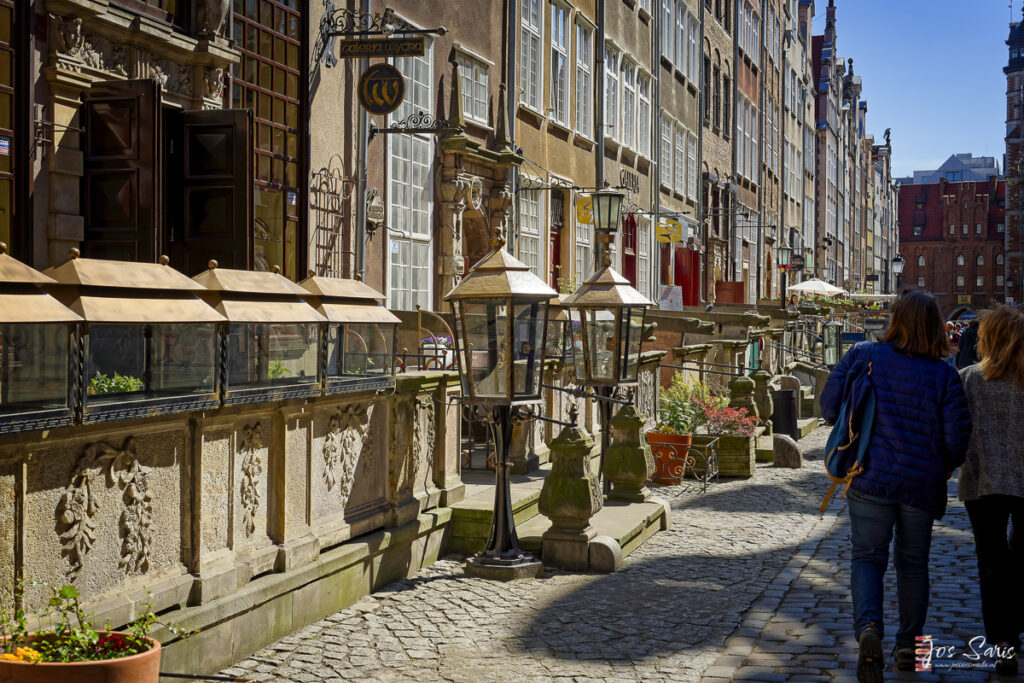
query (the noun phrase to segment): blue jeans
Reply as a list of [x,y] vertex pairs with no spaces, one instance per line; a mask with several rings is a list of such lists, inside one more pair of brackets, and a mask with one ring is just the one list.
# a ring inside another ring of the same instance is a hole
[[847,495],[852,531],[852,557],[851,580],[855,633],[857,638],[870,625],[883,637],[883,595],[884,577],[888,564],[888,551],[895,532],[894,563],[897,574],[897,589],[899,609],[899,629],[896,635],[897,647],[914,647],[917,635],[922,635],[927,613],[929,594],[928,563],[933,519],[928,512],[899,502],[857,492],[850,488]]

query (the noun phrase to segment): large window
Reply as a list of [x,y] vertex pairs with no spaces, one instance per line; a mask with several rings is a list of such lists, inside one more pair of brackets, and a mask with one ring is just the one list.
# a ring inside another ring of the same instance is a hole
[[696,201],[697,197],[697,140],[696,136],[692,134],[688,136],[687,145],[687,197],[691,200]]
[[569,26],[568,9],[553,3],[552,8],[551,39],[551,99],[550,103],[553,120],[568,126],[568,97],[570,64],[569,59]]
[[592,275],[593,267],[593,240],[594,230],[593,225],[576,222],[576,229],[575,252],[575,274],[579,283],[583,282]]
[[296,253],[305,250],[305,236],[299,234],[299,196],[306,179],[300,176],[300,143],[305,117],[301,112],[300,92],[302,23],[300,13],[295,4],[245,2],[234,0],[233,29],[236,46],[241,53],[241,62],[233,68],[232,107],[239,109],[249,108],[254,111],[255,181],[253,205],[254,261],[257,270],[268,270],[273,266],[280,266],[285,275],[293,279],[302,275]]
[[685,195],[686,191],[685,175],[686,161],[686,140],[687,136],[685,130],[682,126],[677,125],[675,129],[674,162],[674,190],[681,195]]
[[592,58],[592,32],[582,25],[576,24],[576,67],[575,128],[577,132],[587,137],[593,137],[592,128],[592,73],[591,68]]
[[651,83],[651,77],[646,75],[640,75],[637,82],[638,98],[638,113],[637,117],[638,125],[638,151],[645,156],[650,157],[651,151],[651,103],[650,99]]
[[621,130],[621,141],[628,147],[636,149],[636,65],[624,59],[622,63],[622,107]]
[[[541,0],[522,0],[521,13],[520,96],[520,102],[539,112],[541,105],[541,67],[542,63],[541,48],[542,23],[543,17]],[[423,111],[432,111],[431,107]]]
[[673,151],[673,130],[674,126],[672,121],[663,111],[660,118],[660,135],[661,141],[660,150],[661,184],[667,188],[671,188],[673,181],[672,161]]
[[686,74],[689,82],[695,85],[699,84],[699,72],[701,64],[700,35],[700,25],[695,15],[689,14],[689,49]]
[[619,97],[618,86],[619,80],[618,67],[620,54],[609,46],[606,51],[606,67],[605,71],[606,79],[606,128],[603,134],[618,139],[618,113]]
[[547,275],[542,267],[542,252],[541,247],[542,219],[544,215],[543,197],[544,192],[538,189],[530,189],[524,186],[520,193],[520,232],[518,236],[518,258],[530,268],[533,273],[547,282]]
[[685,75],[687,72],[686,57],[687,53],[687,15],[686,6],[682,0],[677,0],[676,7],[675,53],[675,64],[678,70]]
[[662,56],[671,61],[674,55],[673,42],[673,28],[674,0],[661,0],[661,50]]
[[637,217],[637,287],[644,296],[651,297],[651,260],[650,256],[651,224],[649,219],[645,217]]
[[[401,310],[414,310],[417,304],[429,309],[431,305],[431,250],[433,194],[430,169],[433,161],[432,139],[429,135],[401,134],[389,136],[388,145],[390,266],[389,307]],[[401,120],[418,111],[430,111],[433,104],[432,45],[428,43],[424,56],[395,59],[395,66],[405,77],[405,100],[391,117],[392,122]]]
[[458,57],[459,71],[464,113],[467,118],[483,123],[487,123],[488,107],[488,66],[482,62],[460,54]]

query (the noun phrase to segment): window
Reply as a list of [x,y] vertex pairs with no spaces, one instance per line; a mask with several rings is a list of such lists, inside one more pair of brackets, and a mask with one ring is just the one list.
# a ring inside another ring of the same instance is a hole
[[982,232],[982,224],[977,222],[976,227],[976,234],[981,236]]
[[674,126],[672,121],[663,111],[660,120],[660,136],[661,140],[660,153],[660,165],[661,185],[670,189],[673,183],[673,170],[672,166],[673,150],[673,132]]
[[704,65],[702,83],[702,98],[704,105],[704,109],[703,114],[705,123],[710,123],[712,114],[712,107],[711,88],[710,84],[712,71],[710,57],[705,54],[703,61]]
[[749,120],[750,128],[750,155],[751,153],[750,165],[752,172],[751,180],[756,184],[760,184],[760,164],[757,157],[760,149],[759,144],[759,121],[760,117],[759,112],[750,105],[750,110],[751,116]]
[[674,56],[673,39],[673,18],[674,0],[661,0],[662,13],[661,22],[661,46],[662,56],[671,62]]
[[593,258],[593,238],[594,230],[593,225],[576,222],[575,262],[575,272],[578,282],[582,283],[592,274]]
[[984,266],[984,258],[983,254],[978,254],[976,258],[976,265],[979,266]]
[[695,85],[699,83],[700,57],[701,52],[700,47],[700,26],[696,16],[689,14],[689,54],[687,64],[687,77],[690,83]]
[[650,256],[651,224],[649,219],[640,216],[637,220],[637,287],[642,294],[647,297],[651,297],[651,261]]
[[963,288],[965,284],[965,280],[964,276],[960,275],[959,275],[957,276],[956,277],[956,286],[959,288]]
[[688,136],[687,149],[687,197],[691,200],[696,201],[697,197],[697,138],[692,134]]
[[1004,257],[1002,253],[998,253],[996,257],[996,265],[1003,265],[1004,263]]
[[979,274],[976,278],[976,287],[979,288],[983,288],[984,286],[984,276]]
[[547,281],[546,273],[543,273],[541,266],[541,236],[542,220],[544,215],[543,198],[544,192],[538,189],[530,189],[525,186],[520,192],[520,232],[518,236],[518,257],[537,276]]
[[773,99],[769,96],[767,100],[767,105],[765,111],[766,118],[765,155],[765,163],[770,169],[774,170],[774,158],[775,154],[774,145],[774,137],[772,133],[772,127],[774,123],[774,108]]
[[920,267],[925,267],[925,258],[922,254],[918,258],[917,262],[917,266]]
[[580,24],[576,26],[576,96],[575,100],[576,112],[575,127],[577,132],[587,137],[592,137],[592,83],[591,79],[592,43],[592,32]]
[[[542,21],[541,0],[522,0],[521,19],[520,94],[520,102],[539,112],[541,105],[540,96],[541,88],[541,70],[542,66],[541,49]],[[429,107],[422,111],[433,111]]]
[[746,104],[745,100],[739,99],[737,102],[737,128],[736,143],[738,147],[736,155],[737,163],[737,173],[742,176],[747,177],[746,164],[745,135],[744,128]]
[[717,65],[713,67],[712,84],[712,124],[715,129],[720,128],[721,112],[721,91],[720,84],[721,76],[720,69]]
[[677,125],[675,129],[674,162],[674,181],[673,186],[675,191],[680,194],[685,194],[686,190],[685,183],[686,153],[686,134],[684,130],[681,126]]
[[760,51],[760,19],[757,14],[753,14],[751,19],[750,52],[751,60],[755,65],[759,65]]
[[950,224],[949,227],[949,233],[950,235],[954,235],[955,233],[955,226],[954,224]]
[[723,77],[722,94],[723,92],[722,103],[723,109],[722,124],[722,128],[724,135],[727,139],[731,137],[730,116],[730,105],[732,100],[732,96],[730,84],[730,79],[727,77]]
[[[429,309],[431,302],[431,279],[430,275],[432,226],[431,217],[433,212],[431,172],[433,142],[431,137],[412,134],[401,134],[388,137],[389,153],[388,165],[389,181],[390,226],[402,236],[391,237],[390,251],[389,307],[401,310],[414,310],[417,304]],[[418,111],[429,111],[433,103],[432,44],[421,57],[395,58],[394,65],[405,77],[405,100],[391,116],[391,121],[398,121]]]
[[568,9],[553,3],[552,8],[551,39],[551,85],[550,102],[552,119],[564,125],[568,125],[569,51],[569,32]]
[[621,131],[621,141],[628,147],[636,149],[636,65],[623,59],[622,64],[622,108]]
[[996,227],[996,232],[1001,234],[1005,232],[1005,225],[1002,223],[998,223]]
[[968,225],[963,223],[962,228],[962,235],[967,235],[969,230],[968,229]]
[[682,0],[676,0],[676,7],[675,55],[675,64],[677,69],[685,75],[687,71],[686,54],[687,56],[687,16],[686,7]]
[[638,110],[638,148],[641,154],[650,158],[651,150],[651,104],[650,100],[651,82],[651,76],[641,75],[638,79],[637,84],[639,105]]
[[996,278],[996,287],[1003,287],[1004,285],[1004,276],[1002,275],[997,275]]
[[488,111],[488,67],[481,62],[460,54],[458,58],[460,85],[462,92],[463,108],[465,116],[470,119],[486,123]]
[[924,287],[925,285],[925,280],[924,276],[918,276],[917,281],[917,286],[920,287]]
[[619,102],[618,83],[618,73],[619,53],[609,47],[606,51],[606,67],[605,71],[606,77],[606,128],[603,135],[618,138],[618,106]]
[[963,255],[961,254],[956,257],[956,265],[959,266],[964,266],[965,264],[965,260]]

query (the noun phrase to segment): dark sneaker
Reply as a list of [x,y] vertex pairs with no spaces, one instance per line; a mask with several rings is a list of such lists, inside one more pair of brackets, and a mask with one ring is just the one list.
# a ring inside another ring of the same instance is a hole
[[869,627],[862,632],[858,639],[859,647],[859,654],[857,666],[857,680],[861,683],[882,683],[884,679],[883,674],[884,667],[883,660],[883,655],[880,637],[874,629]]
[[915,671],[916,655],[914,647],[897,647],[894,651],[893,656],[898,670],[903,671]]

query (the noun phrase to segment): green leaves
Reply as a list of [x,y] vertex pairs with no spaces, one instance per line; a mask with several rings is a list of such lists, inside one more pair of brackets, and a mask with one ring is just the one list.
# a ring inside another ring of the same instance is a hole
[[97,372],[95,376],[89,381],[88,393],[94,395],[112,393],[119,393],[139,391],[143,388],[143,383],[141,379],[130,376],[123,376],[115,372],[113,378],[109,377],[105,374]]

